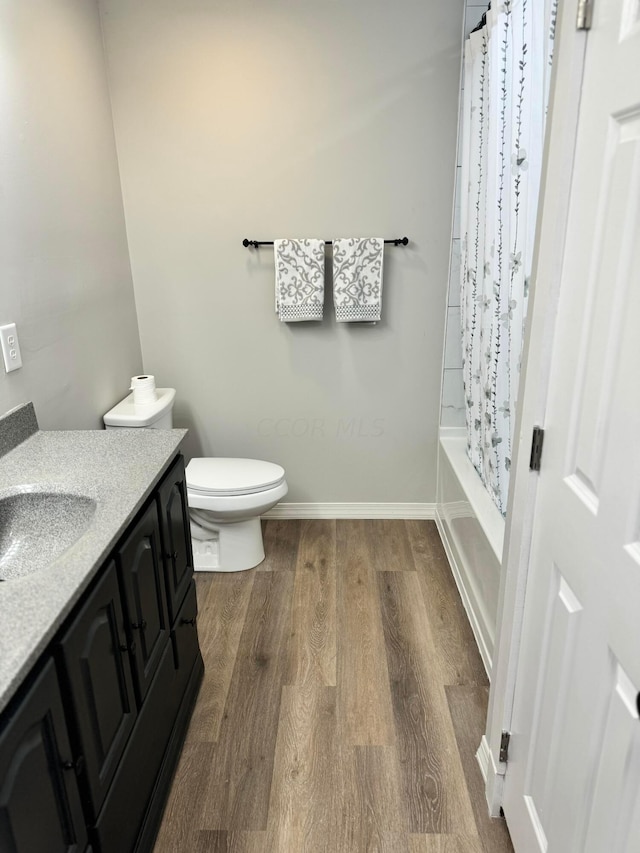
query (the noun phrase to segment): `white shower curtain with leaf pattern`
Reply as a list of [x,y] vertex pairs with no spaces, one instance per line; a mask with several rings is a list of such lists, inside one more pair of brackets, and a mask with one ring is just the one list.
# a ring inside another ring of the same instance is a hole
[[467,446],[469,457],[502,514],[506,509],[517,393],[531,269],[554,38],[558,0],[502,0],[487,13],[485,27],[470,36],[465,45],[462,133],[461,229],[461,307],[464,383],[467,423]]

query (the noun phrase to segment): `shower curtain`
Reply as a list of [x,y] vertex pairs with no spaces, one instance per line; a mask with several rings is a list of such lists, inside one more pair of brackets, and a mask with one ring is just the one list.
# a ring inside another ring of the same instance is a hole
[[502,0],[486,13],[486,25],[470,36],[465,46],[462,130],[461,219],[461,308],[464,384],[467,425],[467,454],[501,513],[505,515],[524,327],[532,262],[544,134],[558,0]]

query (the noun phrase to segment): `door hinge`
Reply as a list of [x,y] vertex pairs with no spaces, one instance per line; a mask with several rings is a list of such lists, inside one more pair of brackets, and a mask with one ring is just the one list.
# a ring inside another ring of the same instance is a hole
[[535,471],[540,471],[544,434],[544,430],[538,426],[534,426],[533,430],[532,439],[530,461],[530,470]]
[[591,29],[593,14],[593,0],[578,0],[576,28],[579,30],[587,30]]
[[511,733],[506,731],[502,731],[501,735],[499,755],[499,761],[503,763],[507,763],[508,761],[509,745],[510,741]]

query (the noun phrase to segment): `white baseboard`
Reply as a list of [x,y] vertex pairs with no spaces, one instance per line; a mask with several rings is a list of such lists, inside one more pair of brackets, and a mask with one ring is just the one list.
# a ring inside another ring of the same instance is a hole
[[280,503],[264,515],[263,518],[284,519],[423,519],[434,520],[436,515],[436,505],[432,503]]
[[499,816],[503,800],[505,775],[505,764],[497,766],[485,733],[482,739],[481,744],[476,755],[479,764],[485,781],[485,795],[490,816],[495,817]]
[[492,656],[485,640],[484,633],[470,595],[467,590],[464,582],[463,575],[448,538],[445,527],[437,511],[435,515],[436,525],[457,587],[470,624],[489,680],[491,679]]
[[490,766],[492,759],[490,750],[486,735],[483,735],[481,742],[476,753],[476,757],[483,779],[486,783],[488,776]]

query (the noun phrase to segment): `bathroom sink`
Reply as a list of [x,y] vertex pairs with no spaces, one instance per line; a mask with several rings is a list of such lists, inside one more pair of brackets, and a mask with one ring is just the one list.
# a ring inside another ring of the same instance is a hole
[[96,509],[96,501],[89,497],[76,494],[30,490],[16,493],[0,498],[0,581],[9,581],[47,568],[78,540],[88,529]]

